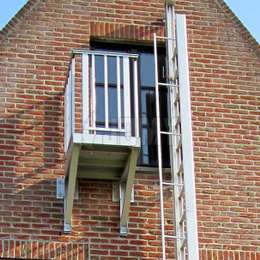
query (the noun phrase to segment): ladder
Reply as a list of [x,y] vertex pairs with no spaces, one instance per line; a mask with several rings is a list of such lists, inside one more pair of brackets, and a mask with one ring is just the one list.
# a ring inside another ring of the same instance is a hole
[[[166,5],[165,9],[166,15],[166,36],[162,37],[154,34],[155,88],[157,131],[157,142],[158,162],[160,193],[161,236],[162,238],[162,259],[166,260],[168,255],[174,251],[176,260],[199,260],[198,245],[195,185],[191,119],[189,79],[186,26],[185,15],[175,15],[173,1],[166,1]],[[157,45],[157,39],[166,41],[166,83],[158,82],[158,68]],[[161,139],[162,135],[167,135],[169,138],[171,174],[170,181],[165,179],[163,172],[162,157],[162,143]],[[174,226],[174,230],[170,233],[165,227],[165,202],[164,193],[169,187],[172,191],[173,210],[174,212],[172,222]],[[168,131],[162,131],[160,119],[160,88],[167,88],[168,108]],[[173,244],[168,242],[173,240],[174,248],[167,249]]]

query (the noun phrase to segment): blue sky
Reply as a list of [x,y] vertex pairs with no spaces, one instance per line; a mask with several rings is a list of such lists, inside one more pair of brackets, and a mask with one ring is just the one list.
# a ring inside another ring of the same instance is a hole
[[[256,39],[260,44],[260,0],[225,0],[225,1],[233,11],[240,19],[242,22]],[[1,30],[4,26],[27,1],[28,0],[0,0],[0,28]]]

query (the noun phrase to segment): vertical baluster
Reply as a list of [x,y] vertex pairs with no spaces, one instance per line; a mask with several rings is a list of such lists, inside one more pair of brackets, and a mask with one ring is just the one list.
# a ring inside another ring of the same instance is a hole
[[139,137],[139,114],[138,93],[138,82],[137,75],[138,77],[137,66],[137,59],[134,59],[134,94],[135,114],[135,137]]
[[95,56],[96,55],[92,54],[92,79],[91,83],[92,93],[92,108],[91,112],[92,116],[92,127],[96,128],[96,89],[95,84],[96,86],[95,71]]
[[89,123],[89,61],[89,57],[87,53],[84,53],[82,56],[82,98],[83,106],[82,104],[83,124],[83,133],[88,133]]
[[129,74],[130,70],[129,65],[129,58],[125,56],[124,58],[123,56],[124,68],[124,108],[125,126],[126,136],[129,137],[131,136],[131,118],[130,99],[130,79]]

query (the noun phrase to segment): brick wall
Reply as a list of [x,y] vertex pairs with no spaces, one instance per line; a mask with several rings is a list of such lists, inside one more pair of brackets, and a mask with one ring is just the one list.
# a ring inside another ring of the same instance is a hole
[[[79,198],[75,203],[73,214],[73,231],[71,235],[63,235],[63,202],[55,198],[55,179],[64,174],[63,133],[63,93],[71,49],[88,47],[90,35],[118,39],[151,40],[151,36],[154,31],[163,34],[163,1],[139,0],[132,1],[120,0],[87,1],[83,0],[31,1],[2,32],[0,48],[0,186],[0,240],[9,240],[89,243],[91,250],[91,259],[160,259],[160,241],[158,180],[156,172],[146,173],[138,171],[135,186],[135,201],[132,205],[130,216],[130,235],[126,238],[119,238],[119,204],[111,201],[112,186],[110,182],[94,181],[80,181],[79,186]],[[256,44],[237,20],[220,0],[185,0],[177,2],[177,11],[187,14],[194,139],[199,235],[201,252],[201,259],[260,259],[259,213],[259,160],[259,117],[260,63]]]

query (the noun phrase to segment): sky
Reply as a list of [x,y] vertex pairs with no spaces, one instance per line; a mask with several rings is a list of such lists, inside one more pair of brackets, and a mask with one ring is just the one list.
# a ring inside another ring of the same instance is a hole
[[[260,0],[224,0],[228,5],[239,18],[258,42],[260,44]],[[4,27],[9,20],[16,14],[27,1],[28,0],[0,0],[0,31]]]

